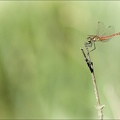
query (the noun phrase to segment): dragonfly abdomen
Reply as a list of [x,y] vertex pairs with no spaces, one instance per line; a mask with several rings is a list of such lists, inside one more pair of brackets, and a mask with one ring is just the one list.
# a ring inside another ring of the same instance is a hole
[[114,35],[114,36],[119,35],[120,35],[120,32],[119,32]]
[[113,34],[112,35],[99,37],[100,42],[101,41],[106,40],[115,36],[120,35],[120,32]]

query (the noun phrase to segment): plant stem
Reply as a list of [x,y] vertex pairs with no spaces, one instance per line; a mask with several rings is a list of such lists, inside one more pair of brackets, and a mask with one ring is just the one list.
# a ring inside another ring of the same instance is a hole
[[95,97],[96,97],[97,105],[98,116],[100,120],[103,120],[103,114],[102,109],[103,109],[105,105],[103,105],[101,106],[99,94],[96,81],[95,76],[93,65],[93,62],[91,62],[90,53],[88,49],[88,47],[86,47],[86,51],[88,56],[88,58],[87,58],[83,49],[81,49],[82,53],[83,53],[84,59],[86,62],[91,73],[93,83],[94,87]]

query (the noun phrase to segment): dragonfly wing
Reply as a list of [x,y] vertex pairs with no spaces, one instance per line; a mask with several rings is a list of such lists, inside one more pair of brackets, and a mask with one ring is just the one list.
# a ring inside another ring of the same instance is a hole
[[[115,30],[113,26],[109,26],[104,32],[101,37],[106,38],[106,39],[102,41],[106,41],[105,42],[109,40],[113,37],[112,34],[115,33]],[[108,35],[108,39],[107,37]],[[110,36],[111,36],[111,37],[110,38]]]
[[109,26],[104,32],[102,35],[103,36],[108,36],[113,34],[114,32],[115,34],[115,30],[113,26]]
[[97,36],[101,36],[106,30],[105,26],[103,22],[99,21],[98,24],[97,33],[96,34]]

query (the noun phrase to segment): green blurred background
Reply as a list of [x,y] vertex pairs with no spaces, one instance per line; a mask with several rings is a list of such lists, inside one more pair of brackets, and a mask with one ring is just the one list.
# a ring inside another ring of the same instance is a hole
[[[63,2],[53,1],[46,1],[44,2],[40,1],[32,2],[28,1],[10,2],[0,2],[0,118],[47,118],[56,119],[67,118],[97,118],[96,102],[90,73],[84,60],[79,47],[84,47],[84,43],[86,40],[88,34],[96,34],[97,24],[98,21],[102,21],[105,23],[106,27],[110,25],[114,25],[116,32],[120,32],[120,2],[112,2],[108,1],[104,2],[86,1],[69,1]],[[96,43],[97,49],[91,53],[92,60],[94,61],[94,65],[97,82],[101,100],[101,103],[106,106],[103,110],[104,118],[120,118],[120,53],[120,36],[117,36],[110,41],[105,43]]]

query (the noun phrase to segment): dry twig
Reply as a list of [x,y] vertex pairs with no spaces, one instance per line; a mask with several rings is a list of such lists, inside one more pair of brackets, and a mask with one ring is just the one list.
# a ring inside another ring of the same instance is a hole
[[95,97],[96,97],[97,105],[98,116],[100,120],[103,120],[103,114],[102,109],[103,109],[105,105],[101,105],[100,100],[99,94],[96,81],[94,70],[93,66],[93,62],[91,62],[90,53],[88,47],[85,46],[86,50],[86,51],[88,58],[87,58],[85,53],[83,49],[81,49],[82,53],[83,53],[84,59],[86,62],[89,69],[91,73],[93,83],[94,87]]

